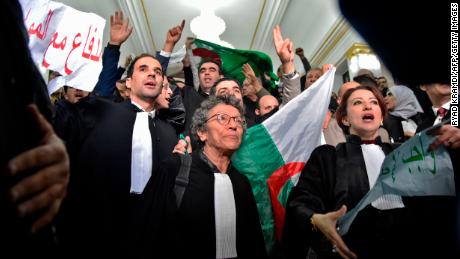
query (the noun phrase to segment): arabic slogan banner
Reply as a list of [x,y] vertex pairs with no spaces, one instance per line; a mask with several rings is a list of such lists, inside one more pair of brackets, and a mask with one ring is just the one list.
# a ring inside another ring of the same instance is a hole
[[24,22],[29,35],[29,45],[34,61],[48,69],[57,71],[64,76],[66,85],[87,91],[92,91],[98,79],[102,66],[102,59],[103,45],[102,38],[106,20],[95,14],[82,12],[60,3],[47,0],[20,0],[24,17]]
[[430,136],[425,133],[428,129],[418,134],[410,139],[394,151],[387,155],[382,165],[379,177],[372,188],[361,200],[356,207],[351,210],[338,220],[338,234],[345,235],[359,211],[371,203],[384,194],[393,194],[403,196],[434,196],[438,195],[451,196],[455,196],[455,188],[453,166],[449,155],[443,146],[432,151],[427,151],[429,146],[434,140],[436,136]]

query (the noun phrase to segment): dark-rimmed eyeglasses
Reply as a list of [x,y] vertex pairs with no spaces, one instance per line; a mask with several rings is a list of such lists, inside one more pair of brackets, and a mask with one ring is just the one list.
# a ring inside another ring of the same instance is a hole
[[246,123],[245,119],[240,116],[231,116],[224,113],[217,113],[206,120],[206,122],[207,122],[215,118],[218,123],[224,126],[228,125],[229,124],[231,119],[233,119],[235,123],[239,126],[243,127],[247,124]]

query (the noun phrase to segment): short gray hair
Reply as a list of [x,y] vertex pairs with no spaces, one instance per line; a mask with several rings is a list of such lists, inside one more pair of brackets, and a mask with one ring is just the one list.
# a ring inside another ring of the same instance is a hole
[[[206,123],[208,119],[209,111],[218,105],[222,104],[224,105],[228,105],[232,106],[237,109],[242,117],[244,117],[244,111],[239,102],[234,96],[209,96],[208,100],[204,100],[201,104],[200,108],[197,109],[194,114],[192,120],[191,128],[192,136],[195,140],[203,144],[198,135],[197,131],[206,132],[207,130]],[[243,135],[247,126],[243,125]]]

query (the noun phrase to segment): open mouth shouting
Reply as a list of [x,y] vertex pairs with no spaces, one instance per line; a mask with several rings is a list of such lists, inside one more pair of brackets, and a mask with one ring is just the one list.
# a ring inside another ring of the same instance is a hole
[[372,113],[368,113],[363,115],[362,120],[365,122],[373,122],[374,120],[374,115]]
[[208,84],[212,83],[212,78],[206,77],[204,78],[204,82]]
[[149,88],[155,88],[156,84],[156,82],[152,80],[149,80],[147,81],[143,84]]

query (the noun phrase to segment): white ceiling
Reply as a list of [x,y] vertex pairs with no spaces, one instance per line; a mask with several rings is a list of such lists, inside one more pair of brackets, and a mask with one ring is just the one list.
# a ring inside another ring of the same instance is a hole
[[[295,47],[303,47],[307,58],[311,58],[322,46],[329,32],[341,17],[335,0],[193,0],[69,0],[56,0],[81,11],[96,13],[107,20],[104,36],[105,45],[108,40],[109,26],[108,22],[111,14],[116,10],[123,10],[129,17],[134,27],[134,33],[123,46],[121,50],[122,54],[121,63],[125,56],[131,53],[137,54],[161,49],[168,29],[173,26],[178,25],[182,19],[186,19],[186,27],[183,33],[181,41],[177,44],[175,50],[182,46],[187,36],[194,36],[190,29],[190,22],[192,18],[199,15],[200,11],[198,7],[192,6],[191,2],[204,1],[220,1],[224,4],[214,12],[226,22],[226,31],[220,36],[221,40],[231,43],[237,49],[249,49],[262,51],[271,56],[275,69],[280,64],[273,47],[271,32],[274,25],[280,24],[284,37],[288,37],[293,40]],[[296,58],[296,66],[299,71],[303,72],[302,66],[298,58]]]

